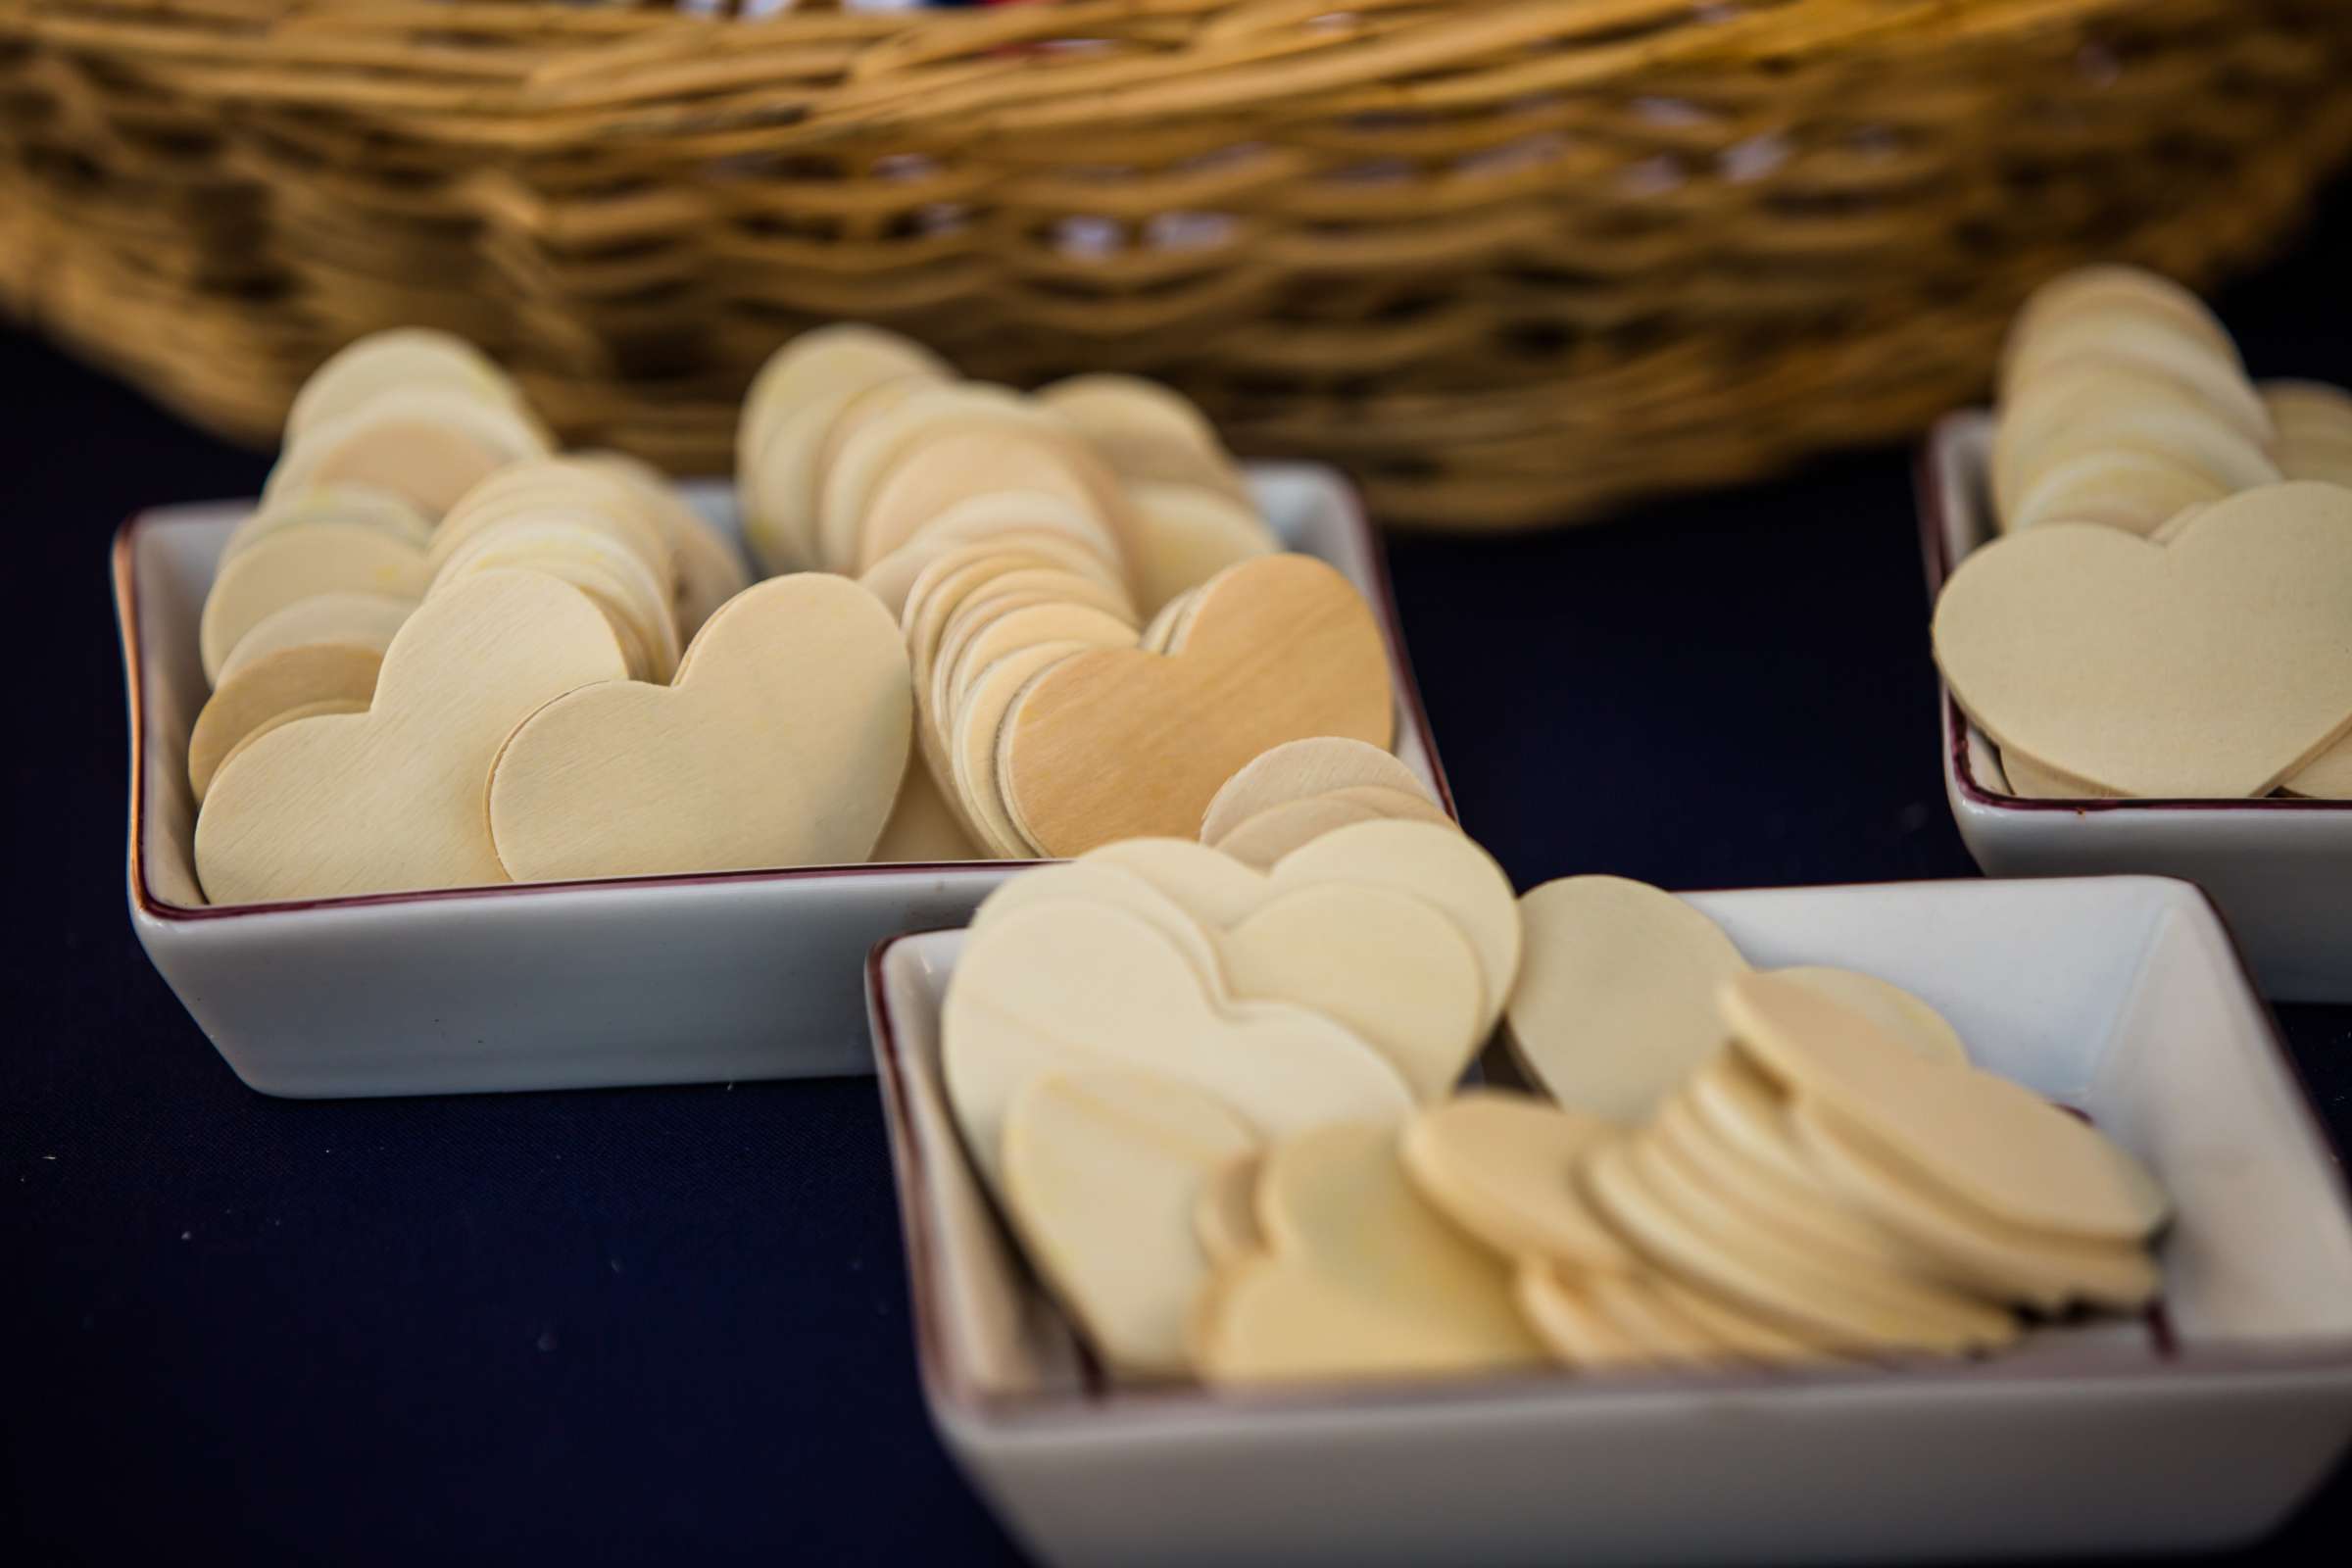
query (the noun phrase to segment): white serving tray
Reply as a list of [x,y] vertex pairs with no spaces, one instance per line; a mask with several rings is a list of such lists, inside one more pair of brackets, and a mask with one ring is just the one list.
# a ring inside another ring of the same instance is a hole
[[[2146,873],[2193,880],[2209,893],[2241,944],[2265,994],[2290,1001],[2352,1002],[2352,802],[2267,798],[2241,801],[2107,800],[2034,801],[2010,794],[1995,744],[1963,715],[1947,687],[1940,687],[1945,791],[1963,839],[1985,875],[1999,877]],[[1931,602],[1961,559],[1994,535],[1984,476],[1992,432],[1991,416],[1973,412],[1948,416],[1936,427],[1924,452],[1918,487],[1923,544]]]
[[[262,1093],[308,1098],[614,1086],[870,1072],[860,977],[873,945],[897,932],[957,924],[1022,861],[863,865],[436,891],[219,908],[204,906],[192,868],[193,805],[185,774],[185,739],[206,693],[197,654],[197,621],[224,538],[251,503],[224,503],[151,511],[127,521],[115,540],[114,580],[125,661],[131,734],[128,892],[131,921],[151,959],[240,1079]],[[1381,552],[1350,487],[1329,467],[1285,464],[1251,466],[1250,486],[1285,543],[1332,563],[1364,593],[1389,639],[1399,698],[1397,754],[1452,808],[1404,651]],[[740,534],[726,486],[690,484],[687,497],[735,538]]]
[[1562,1373],[1238,1396],[1189,1389],[1106,1392],[1007,1239],[961,1151],[938,1077],[938,1017],[962,932],[904,937],[876,956],[869,980],[874,1041],[903,1214],[920,1378],[935,1424],[963,1470],[1025,1547],[1054,1564],[1887,1561],[2219,1548],[2274,1528],[2326,1475],[2352,1434],[2352,1207],[2312,1107],[2221,923],[2196,890],[2167,879],[2114,878],[1748,891],[1694,896],[1757,965],[1837,962],[1909,987],[1953,1020],[1979,1063],[2083,1110],[2153,1166],[2180,1216],[2162,1246],[2164,1310],[2148,1320],[2042,1330],[2001,1358],[1834,1371],[1578,1378]]

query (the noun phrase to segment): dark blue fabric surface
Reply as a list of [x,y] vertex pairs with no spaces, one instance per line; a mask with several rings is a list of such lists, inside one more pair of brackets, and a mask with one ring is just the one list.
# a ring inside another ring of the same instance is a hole
[[[252,492],[265,461],[203,439],[122,388],[23,338],[0,334],[0,468],[11,698],[7,1008],[0,1053],[0,1562],[1003,1561],[1015,1554],[949,1464],[927,1426],[912,1374],[900,1242],[873,1085],[857,1081],[350,1103],[271,1102],[241,1088],[138,952],[122,907],[122,701],[104,560],[112,528],[139,506]],[[1407,635],[1465,822],[1525,885],[1571,871],[1609,870],[1685,888],[1973,875],[1942,801],[1907,452],[1841,459],[1789,482],[1652,509],[1624,526],[1515,541],[1403,540],[1392,552]],[[2352,327],[2340,282],[2352,254],[2352,200],[2342,200],[2297,258],[2233,290],[2223,303],[2258,372],[2352,378]],[[2340,1148],[2352,1133],[2352,1008],[2292,1008],[2285,1022]],[[2339,1479],[2274,1551],[2314,1546],[2352,1526],[2352,1487]]]

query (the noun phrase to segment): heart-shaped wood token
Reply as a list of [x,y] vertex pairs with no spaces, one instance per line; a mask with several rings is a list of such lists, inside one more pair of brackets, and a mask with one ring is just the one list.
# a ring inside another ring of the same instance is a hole
[[1358,786],[1382,787],[1429,798],[1429,792],[1416,774],[1387,750],[1356,740],[1334,736],[1314,736],[1284,743],[1256,756],[1222,784],[1205,809],[1198,831],[1200,841],[1214,845],[1247,819],[1273,807]]
[[911,696],[904,649],[882,607],[848,578],[806,574],[768,580],[741,594],[711,617],[685,658],[673,687],[619,681],[575,691],[550,702],[519,724],[499,755],[489,787],[489,819],[499,858],[514,880],[535,881],[865,861],[889,818],[909,751]]
[[1395,1127],[1345,1123],[1323,1126],[1284,1141],[1264,1156],[1258,1200],[1271,1250],[1221,1275],[1200,1310],[1194,1349],[1203,1375],[1215,1382],[1255,1383],[1385,1374],[1411,1376],[1496,1370],[1541,1363],[1547,1356],[1512,1302],[1509,1267],[1458,1232],[1418,1196],[1403,1170]]
[[383,658],[373,703],[366,713],[309,717],[277,728],[247,747],[218,771],[197,823],[194,842],[198,877],[213,904],[236,904],[495,883],[508,880],[492,846],[483,793],[497,749],[526,715],[566,690],[623,675],[622,654],[604,615],[579,591],[541,573],[504,570],[484,573],[430,599],[406,622]]
[[1558,879],[1530,891],[1520,902],[1526,944],[1524,963],[1506,1012],[1509,1039],[1520,1063],[1562,1105],[1619,1122],[1637,1122],[1719,1048],[1725,1038],[1715,1000],[1723,981],[1747,969],[1747,963],[1721,929],[1686,902],[1646,884],[1605,875]]
[[1281,1003],[1231,1003],[1215,997],[1174,940],[1127,909],[1082,902],[1055,902],[1015,910],[970,934],[954,972],[943,1010],[943,1062],[950,1098],[971,1157],[992,1180],[997,1175],[1005,1106],[1028,1083],[1049,1073],[1107,1065],[1136,1067],[1182,1080],[1218,1098],[1260,1134],[1271,1138],[1337,1119],[1398,1122],[1413,1103],[1406,1083],[1378,1052],[1336,1021],[1308,1008]]
[[416,607],[416,601],[367,593],[338,592],[310,596],[265,617],[238,640],[220,666],[220,677],[223,683],[234,678],[239,669],[270,655],[300,647],[327,644],[366,649],[380,656]]
[[430,518],[438,519],[463,495],[502,466],[548,450],[544,434],[533,422],[510,408],[443,388],[398,386],[372,396],[355,408],[301,433],[285,451],[264,486],[265,503],[325,483],[353,483],[387,490],[412,502]]
[[2322,484],[2289,483],[2242,493],[2218,503],[2173,545],[2160,547],[2110,529],[2058,525],[1997,539],[1964,561],[1939,596],[1933,626],[1936,659],[1963,709],[1996,741],[2095,787],[2139,797],[2240,798],[2263,794],[2334,743],[2352,723],[2352,652],[2347,651],[2347,605],[2352,605],[2352,492]]
[[328,593],[366,593],[412,601],[422,598],[427,585],[425,557],[413,546],[382,531],[357,523],[319,522],[287,529],[258,541],[222,565],[206,598],[199,628],[200,660],[208,680],[218,681],[227,657],[247,633],[272,614],[307,598]]
[[1003,1163],[1004,1204],[1031,1259],[1115,1372],[1171,1377],[1188,1369],[1187,1330],[1210,1264],[1194,1229],[1194,1212],[1204,1186],[1228,1161],[1249,1155],[1258,1142],[1250,1129],[1215,1098],[1181,1081],[1131,1069],[1097,1069],[1043,1077],[1016,1094],[1004,1116]]
[[1582,1270],[1630,1270],[1633,1255],[1595,1214],[1575,1184],[1578,1167],[1589,1152],[1621,1131],[1611,1124],[1518,1094],[1487,1089],[1470,1091],[1422,1111],[1406,1128],[1401,1149],[1406,1166],[1425,1199],[1465,1231],[1503,1257],[1540,1256]]
[[1338,735],[1388,748],[1396,712],[1387,650],[1379,625],[1351,584],[1328,564],[1304,556],[1278,555],[1233,566],[1203,587],[1170,656],[1132,650],[1097,650],[1054,665],[1025,690],[1004,722],[1000,762],[1010,811],[1029,839],[1054,856],[1070,856],[1123,837],[1193,835],[1217,789],[1243,764],[1274,745],[1309,735]]
[[199,712],[188,741],[188,774],[195,799],[201,804],[218,769],[247,737],[283,712],[323,703],[368,705],[376,683],[382,655],[377,650],[346,644],[321,643],[284,649],[259,656],[225,676]]
[[1346,826],[1296,851],[1265,874],[1188,839],[1138,839],[1107,844],[1083,858],[1122,866],[1147,880],[1208,929],[1222,931],[1237,926],[1273,900],[1298,888],[1331,885],[1389,888],[1411,896],[1446,914],[1478,956],[1486,1004],[1479,1032],[1483,1037],[1512,990],[1521,958],[1521,920],[1509,879],[1490,855],[1459,831],[1414,822],[1385,820]]

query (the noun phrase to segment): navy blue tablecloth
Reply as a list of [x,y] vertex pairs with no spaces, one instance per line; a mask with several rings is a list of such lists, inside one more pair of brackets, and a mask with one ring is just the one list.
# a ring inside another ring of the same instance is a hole
[[[112,529],[138,507],[253,492],[265,459],[204,439],[122,387],[21,336],[0,335],[0,488],[10,690],[7,1008],[0,1034],[0,1562],[993,1561],[1016,1557],[929,1431],[913,1377],[900,1242],[874,1086],[866,1080],[346,1103],[269,1101],[238,1084],[142,956],[122,907],[125,734],[105,555]],[[1787,482],[1643,510],[1616,526],[1517,540],[1400,539],[1391,552],[1407,636],[1463,818],[1523,886],[1573,871],[1613,871],[1679,888],[1973,876],[1943,802],[1908,451],[1838,459]],[[2257,372],[2352,379],[2352,192],[2292,257],[2222,300]],[[2340,1148],[2352,1134],[2352,1008],[2288,1008],[2284,1022]],[[2313,1547],[2352,1524],[2352,1484],[2339,1479],[2273,1550]]]

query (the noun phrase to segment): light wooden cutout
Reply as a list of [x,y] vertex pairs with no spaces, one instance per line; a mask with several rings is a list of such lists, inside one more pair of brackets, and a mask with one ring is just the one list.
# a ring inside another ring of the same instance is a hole
[[1384,1056],[1342,1025],[1310,1009],[1281,1003],[1226,1003],[1214,998],[1174,941],[1123,908],[1080,903],[1050,903],[1015,911],[970,935],[953,975],[943,1013],[943,1064],[952,1102],[969,1152],[987,1177],[996,1179],[1005,1105],[1031,1080],[1051,1072],[1119,1064],[1166,1074],[1216,1096],[1262,1136],[1275,1137],[1326,1122],[1358,1118],[1394,1124],[1411,1107],[1411,1092]]
[[493,851],[483,797],[492,758],[515,725],[545,702],[579,685],[621,677],[623,657],[605,618],[579,591],[538,572],[487,572],[428,601],[408,620],[385,655],[372,707],[364,714],[312,717],[282,726],[257,741],[217,773],[196,826],[195,855],[199,879],[212,903],[235,904],[503,882],[508,879]]
[[1283,546],[1250,505],[1221,491],[1195,484],[1136,483],[1127,488],[1137,539],[1139,593],[1146,610],[1154,610],[1243,561],[1278,552]]
[[247,736],[286,711],[325,703],[368,705],[377,681],[382,654],[374,649],[341,644],[315,644],[288,648],[258,657],[224,678],[200,710],[188,741],[188,775],[195,800],[202,803],[219,768]]
[[1221,785],[1202,813],[1198,835],[1204,844],[1215,844],[1248,818],[1272,807],[1326,794],[1352,786],[1379,786],[1428,798],[1428,790],[1412,770],[1384,748],[1353,739],[1335,736],[1313,736],[1277,745],[1250,760]]
[[2336,741],[2352,723],[2352,661],[2344,650],[2344,606],[2352,601],[2352,491],[2292,482],[2223,500],[2178,542],[2161,548],[2108,529],[2059,525],[1996,540],[1965,560],[1939,596],[1933,626],[1936,659],[1962,707],[1995,740],[2084,782],[2132,796],[2237,798],[2263,794]]
[[499,858],[514,880],[532,881],[861,862],[868,858],[891,812],[908,754],[911,701],[904,651],[886,612],[848,578],[806,574],[767,580],[732,600],[704,628],[672,688],[618,681],[568,693],[532,713],[507,741],[489,780],[489,819]]
[[279,610],[315,595],[338,592],[368,593],[414,601],[422,598],[428,584],[424,556],[412,546],[377,529],[359,524],[321,522],[287,529],[258,541],[220,568],[206,599],[199,629],[200,660],[208,681],[217,681],[226,657],[249,631]]
[[1203,588],[1173,655],[1108,649],[1080,655],[1039,677],[1018,699],[1004,726],[1000,763],[1013,816],[1048,854],[1066,857],[1122,837],[1193,834],[1216,790],[1245,762],[1283,741],[1326,733],[1388,747],[1396,710],[1386,645],[1378,624],[1354,588],[1331,566],[1307,557],[1283,554],[1234,566]]
[[225,684],[242,668],[263,658],[293,648],[328,644],[367,649],[380,656],[416,607],[417,601],[368,593],[336,592],[312,596],[295,602],[262,619],[240,638],[222,662],[219,678]]
[[2013,1226],[2101,1241],[2135,1241],[2153,1233],[2167,1215],[2165,1197],[2139,1163],[2095,1129],[2005,1078],[1926,1063],[1860,1014],[1835,1004],[1801,983],[1753,973],[1736,977],[1722,990],[1724,1019],[1746,1055],[1801,1099],[1813,1098],[1884,1145],[1935,1186]]
[[1406,1167],[1424,1198],[1460,1228],[1504,1258],[1538,1255],[1582,1271],[1633,1269],[1634,1256],[1594,1213],[1576,1186],[1578,1168],[1591,1150],[1619,1132],[1612,1124],[1510,1092],[1479,1088],[1423,1110],[1407,1127],[1401,1148]]
[[1209,1278],[1209,1260],[1194,1232],[1193,1211],[1209,1179],[1229,1160],[1249,1155],[1258,1142],[1250,1129],[1214,1097],[1178,1080],[1130,1069],[1096,1069],[1043,1077],[1016,1094],[1006,1110],[1003,1163],[1004,1204],[1028,1255],[1108,1366],[1121,1374],[1168,1377],[1188,1371],[1187,1329],[1197,1298]]

